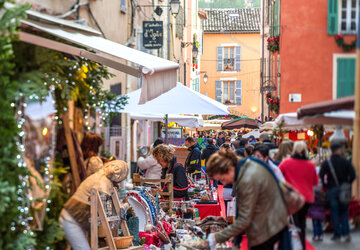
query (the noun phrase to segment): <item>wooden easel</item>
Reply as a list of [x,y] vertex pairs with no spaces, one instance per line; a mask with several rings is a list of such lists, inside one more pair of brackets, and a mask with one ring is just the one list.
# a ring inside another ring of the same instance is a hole
[[173,191],[173,175],[171,174],[166,174],[166,175],[165,179],[147,179],[141,178],[139,174],[138,173],[134,173],[133,178],[133,183],[134,187],[137,186],[141,186],[145,183],[164,183],[164,185],[166,185],[168,191],[166,192],[160,191],[159,193],[161,196],[168,197],[168,200],[161,202],[165,202],[169,203],[169,212],[171,213],[173,212],[172,207],[173,209],[173,202],[174,198]]
[[[90,202],[91,206],[90,210],[91,218],[91,225],[90,229],[91,235],[91,250],[98,250],[98,216],[100,217],[101,225],[105,233],[107,243],[108,247],[101,249],[117,250],[112,233],[109,225],[109,221],[114,220],[121,220],[121,225],[121,229],[123,230],[124,236],[130,236],[130,234],[125,220],[120,219],[120,204],[116,188],[111,191],[112,200],[117,216],[107,217],[101,200],[99,192],[97,189],[93,188],[91,191]],[[134,247],[132,242],[131,247],[127,249],[142,249],[142,247]]]

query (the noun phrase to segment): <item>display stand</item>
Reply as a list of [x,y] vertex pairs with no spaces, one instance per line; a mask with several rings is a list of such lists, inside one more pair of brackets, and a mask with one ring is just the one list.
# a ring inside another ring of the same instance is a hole
[[[97,189],[93,188],[91,191],[90,202],[91,206],[90,208],[91,220],[90,218],[91,224],[91,250],[106,249],[114,250],[117,249],[115,243],[112,233],[110,228],[109,221],[116,220],[121,220],[121,228],[123,231],[124,236],[130,236],[130,234],[125,220],[122,220],[120,216],[120,204],[117,192],[115,188],[111,191],[112,200],[117,216],[107,217],[101,200],[99,192]],[[108,246],[104,248],[98,248],[98,216],[101,222],[101,226],[105,234],[106,242]],[[132,242],[131,247],[126,249],[134,249],[132,250],[142,249],[142,247],[134,247]]]
[[166,174],[166,175],[165,179],[147,179],[141,178],[139,174],[135,173],[134,172],[133,179],[133,183],[134,187],[139,186],[143,186],[145,182],[146,183],[159,183],[163,184],[167,187],[168,191],[166,192],[160,191],[159,194],[160,195],[163,197],[168,197],[168,200],[165,200],[161,202],[165,202],[169,203],[169,212],[170,214],[173,213],[173,203],[174,199],[173,188],[173,175],[171,174]]

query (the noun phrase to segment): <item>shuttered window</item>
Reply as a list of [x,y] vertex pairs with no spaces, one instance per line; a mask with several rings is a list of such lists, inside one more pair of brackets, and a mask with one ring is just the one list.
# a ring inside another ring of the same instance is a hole
[[356,62],[355,58],[338,58],[337,61],[337,98],[339,98],[347,96],[354,95],[355,83],[355,72]]
[[217,71],[240,71],[241,67],[241,48],[240,46],[230,47],[223,47],[219,46],[218,48],[217,46]]
[[340,33],[345,34],[356,34],[357,30],[357,24],[359,12],[359,8],[360,2],[359,0],[344,0],[340,1],[339,17]]
[[215,93],[216,97],[216,101],[221,102],[222,102],[222,81],[215,81],[215,89],[216,87]]
[[235,83],[235,104],[237,105],[241,105],[242,103],[242,85],[241,80],[236,80]]
[[328,0],[328,34],[335,35],[338,33],[338,0]]

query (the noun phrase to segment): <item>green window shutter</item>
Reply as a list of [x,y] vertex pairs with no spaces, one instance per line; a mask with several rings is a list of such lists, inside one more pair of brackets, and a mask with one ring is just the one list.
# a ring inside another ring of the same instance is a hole
[[280,14],[280,1],[278,0],[276,2],[275,0],[274,7],[274,21],[273,26],[274,24],[273,31],[273,35],[275,36],[279,36],[279,32],[280,30],[279,26],[280,22],[279,18]]
[[355,83],[355,70],[356,62],[355,58],[338,58],[337,61],[337,98],[339,98],[347,96],[354,95]]
[[332,35],[336,35],[338,32],[338,0],[328,0],[328,34]]

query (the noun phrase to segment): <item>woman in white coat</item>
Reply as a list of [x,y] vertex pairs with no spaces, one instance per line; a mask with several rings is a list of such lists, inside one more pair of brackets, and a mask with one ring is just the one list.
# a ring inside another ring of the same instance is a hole
[[[153,156],[151,151],[150,156],[149,154],[146,158],[142,157],[139,157],[137,164],[140,170],[141,170],[145,171],[145,175],[144,178],[147,179],[161,179],[162,169],[162,167],[161,166]],[[153,145],[153,148],[161,144],[163,144],[163,141],[160,139],[156,139]]]

